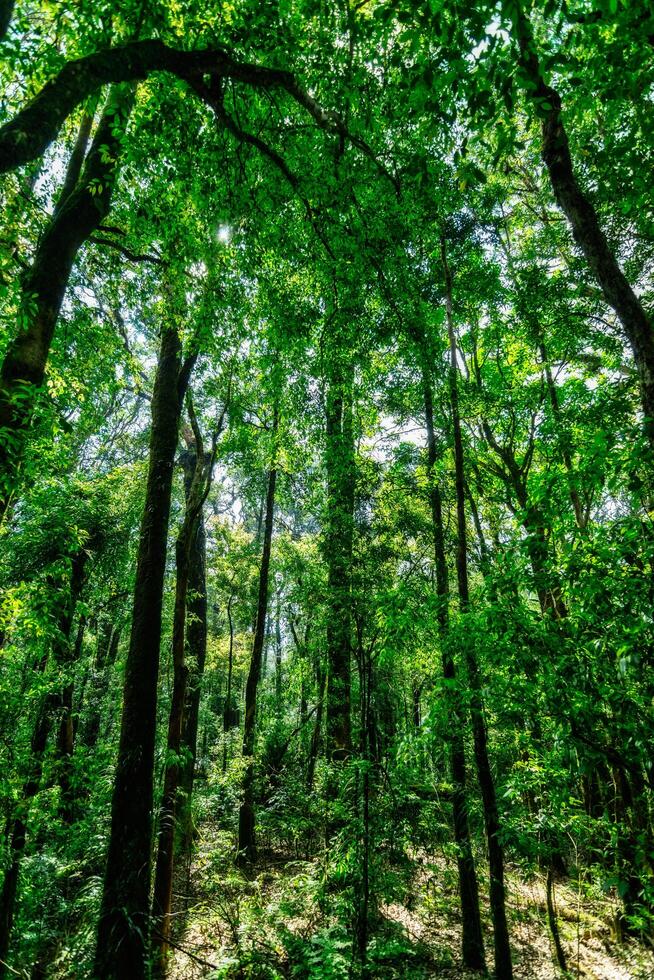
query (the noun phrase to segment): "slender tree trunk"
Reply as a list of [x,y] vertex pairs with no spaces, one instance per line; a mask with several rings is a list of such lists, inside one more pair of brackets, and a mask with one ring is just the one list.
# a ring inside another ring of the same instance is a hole
[[27,841],[28,819],[30,805],[39,790],[46,747],[52,724],[55,705],[52,696],[46,698],[39,710],[32,736],[30,748],[31,752],[30,773],[22,788],[22,798],[11,823],[9,846],[9,862],[5,872],[0,899],[0,977],[4,979],[10,975],[7,961],[15,912],[21,862]]
[[[527,298],[527,290],[520,280],[520,274],[515,268],[509,244],[499,235],[514,286],[516,301],[521,318],[527,326],[540,357],[545,377],[552,412],[555,420],[557,440],[568,478],[569,494],[577,525],[582,530],[586,527],[587,520],[576,484],[570,437],[564,427],[557,388],[552,372],[543,332],[538,317]],[[475,349],[474,360],[479,385],[480,380]]]
[[[495,973],[498,980],[512,980],[512,962],[506,913],[504,877],[504,852],[500,837],[501,830],[493,775],[488,750],[488,741],[482,695],[482,681],[475,651],[470,643],[466,643],[465,653],[470,689],[470,705],[475,759],[483,806],[489,857],[491,915],[493,922],[495,965]],[[465,480],[464,455],[458,396],[457,348],[452,306],[452,281],[446,251],[445,241],[441,238],[441,254],[446,290],[446,318],[450,348],[450,394],[454,443],[457,532],[456,566],[460,609],[464,612],[469,608],[469,594],[467,560],[467,535],[465,505]]]
[[646,856],[652,852],[652,833],[644,781],[635,765],[628,774],[623,766],[615,764],[612,768],[614,784],[616,788],[615,821],[617,831],[616,852],[618,871],[621,881],[621,896],[624,913],[619,917],[621,930],[624,934],[637,935],[641,930],[630,921],[632,917],[642,920],[643,908],[649,906],[648,910],[651,914],[651,904],[647,900],[648,891],[647,880],[652,878],[652,870]]
[[[448,711],[450,719],[450,767],[453,789],[452,798],[454,833],[457,846],[457,858],[462,918],[462,956],[465,965],[471,969],[484,970],[486,966],[479,902],[478,883],[469,827],[467,803],[465,745],[459,695],[449,686]],[[434,545],[437,592],[440,601],[438,614],[441,642],[443,675],[448,684],[453,685],[457,679],[455,663],[447,638],[449,617],[448,610],[449,586],[443,525],[441,496],[435,472],[437,457],[432,391],[426,367],[423,367],[423,388],[428,447],[427,465]]]
[[305,662],[302,661],[300,665],[301,674],[300,677],[300,693],[299,716],[300,725],[303,727],[307,719],[308,708],[307,693],[307,686],[305,668]]
[[[498,443],[486,419],[482,419],[482,428],[485,439],[504,466],[500,474],[510,492],[513,494],[521,512],[520,519],[526,533],[525,543],[534,576],[534,585],[543,614],[550,614],[557,619],[563,619],[568,615],[560,582],[549,568],[550,561],[545,517],[541,509],[530,500],[527,490],[525,466],[519,466],[512,449]],[[481,391],[481,381],[478,375],[477,384]]]
[[170,934],[171,920],[177,802],[181,768],[180,759],[185,704],[187,693],[188,668],[185,655],[186,637],[186,618],[191,568],[191,551],[196,539],[201,510],[210,485],[213,458],[206,460],[202,445],[197,443],[200,434],[196,438],[195,467],[186,495],[186,508],[183,522],[176,541],[176,580],[172,638],[173,672],[173,687],[169,717],[163,791],[159,817],[158,843],[152,908],[153,948],[153,975],[158,978],[165,977]]
[[160,355],[153,393],[149,467],[138,554],[130,642],[126,661],[121,729],[112,801],[111,828],[99,922],[94,976],[99,980],[121,980],[127,976],[136,980],[146,976],[149,941],[149,902],[152,832],[154,758],[163,586],[174,461],[182,403],[193,361],[189,359],[181,366],[181,345],[176,328],[165,328],[162,335]]
[[41,238],[31,266],[23,275],[21,287],[25,310],[25,323],[7,347],[0,373],[0,430],[3,434],[0,440],[0,520],[16,490],[29,426],[36,398],[43,385],[47,361],[57,321],[73,265],[79,250],[108,213],[117,170],[116,161],[119,155],[121,126],[117,124],[117,117],[127,118],[134,100],[134,88],[130,87],[112,90],[81,175],[76,179],[87,135],[81,130],[82,141],[78,140],[57,209]]
[[357,914],[357,941],[359,958],[364,978],[369,975],[367,962],[370,925],[370,856],[373,845],[370,815],[371,793],[371,784],[370,771],[372,762],[371,747],[372,712],[371,706],[373,675],[370,651],[365,649],[362,643],[359,643],[358,659],[359,663],[360,723],[360,738],[359,753],[363,764],[362,781],[362,809],[361,876]]
[[[256,859],[255,813],[254,802],[254,752],[257,692],[261,672],[266,626],[270,564],[277,471],[274,458],[268,477],[262,555],[260,569],[256,621],[252,653],[245,694],[245,714],[243,744],[243,756],[246,761],[246,768],[243,780],[243,795],[239,813],[238,855],[242,862],[253,863]],[[273,443],[276,444],[278,417],[275,409],[273,428]]]
[[165,976],[170,932],[174,865],[175,821],[177,792],[179,780],[179,758],[188,670],[184,654],[185,619],[189,572],[187,557],[184,553],[184,542],[178,538],[176,548],[176,588],[173,621],[173,688],[169,715],[162,800],[159,813],[152,913],[153,976],[160,979]]
[[551,863],[548,868],[546,880],[546,903],[548,926],[554,947],[556,961],[558,966],[565,976],[567,972],[567,963],[559,932],[555,906],[554,901],[554,878]]
[[182,753],[180,779],[180,848],[189,855],[193,835],[192,802],[197,749],[199,710],[207,647],[206,537],[203,514],[201,512],[191,556],[189,575],[189,593],[187,617],[187,648],[189,667],[186,704],[184,709],[182,733]]
[[348,363],[344,368],[336,368],[330,381],[327,397],[326,451],[327,473],[327,521],[325,549],[328,567],[328,610],[327,633],[328,663],[327,712],[327,751],[332,761],[344,761],[351,753],[351,719],[350,714],[352,610],[351,582],[354,516],[354,483],[355,479],[354,438],[352,420],[352,364]]
[[553,376],[544,341],[541,339],[539,343],[539,351],[545,374],[550,401],[557,428],[558,443],[567,473],[569,486],[569,494],[577,525],[580,530],[585,530],[587,520],[578,490],[575,484],[575,473],[569,439],[563,428],[563,423],[556,384]]
[[422,717],[421,716],[421,707],[422,683],[418,683],[418,681],[414,681],[412,688],[412,719],[413,727],[417,733],[420,729]]
[[114,626],[108,618],[100,626],[95,661],[93,668],[88,715],[80,737],[80,742],[86,749],[91,750],[95,747],[100,733],[105,695],[109,687],[109,675],[117,656],[120,639],[120,629]]
[[318,697],[314,727],[312,734],[307,765],[306,785],[309,792],[313,790],[313,784],[315,776],[315,769],[319,750],[325,699],[327,680],[327,671],[319,665],[318,670]]
[[561,97],[544,79],[530,23],[520,3],[512,1],[510,14],[519,48],[520,69],[541,120],[542,134],[542,157],[548,171],[555,198],[570,223],[573,235],[601,289],[607,304],[617,313],[632,348],[639,375],[646,434],[650,444],[654,449],[654,330],[640,300],[627,280],[602,230],[596,210],[581,188],[574,171],[567,133],[563,122]]
[[275,630],[275,708],[278,719],[280,718],[283,710],[282,691],[282,648],[280,600],[278,595],[276,605]]
[[480,560],[480,565],[484,578],[487,578],[490,571],[490,554],[488,545],[481,521],[478,508],[477,503],[468,483],[466,483],[466,493],[468,500],[477,538],[479,544]]
[[82,172],[93,125],[93,112],[85,111],[82,116],[76,139],[68,164],[64,181],[55,206],[54,213],[55,218],[60,215],[70,196],[77,187]]
[[550,615],[559,620],[566,619],[568,612],[562,593],[560,581],[549,569],[550,557],[546,530],[545,519],[540,509],[527,501],[526,488],[522,497],[524,501],[522,522],[526,533],[526,545],[534,576],[535,585],[543,615]]
[[[59,810],[62,821],[66,824],[72,824],[75,819],[75,791],[72,781],[72,773],[75,731],[75,720],[73,712],[74,682],[72,678],[68,678],[62,692],[60,714],[57,739],[58,775],[60,790],[60,799]],[[80,615],[76,637],[68,666],[69,670],[80,661],[86,622],[86,616]]]
[[234,598],[233,592],[228,600],[227,609],[227,613],[229,632],[228,666],[226,690],[226,694],[223,712],[223,755],[222,770],[225,774],[227,770],[227,747],[228,733],[233,725],[232,687],[233,673],[234,633],[234,628],[232,612],[232,606]]
[[3,40],[8,30],[12,17],[15,4],[15,0],[0,0],[0,41]]
[[[61,704],[61,692],[51,691],[44,698],[38,710],[30,745],[30,759],[27,779],[23,784],[21,798],[10,820],[9,859],[0,894],[0,977],[9,976],[7,961],[15,912],[21,862],[27,841],[29,811],[32,801],[39,790],[47,742]],[[72,559],[70,588],[58,596],[57,627],[50,654],[55,670],[70,662],[70,636],[75,606],[83,585],[85,567],[88,556],[86,551],[81,551]],[[48,658],[46,654],[39,664],[39,670],[45,670]]]
[[[78,737],[80,718],[85,700],[86,688],[90,671],[86,657],[83,664],[82,675],[78,686],[77,693],[73,692],[72,716],[72,728],[73,748],[76,743]],[[75,657],[76,662],[80,661],[83,648],[84,639],[87,633],[88,625],[88,620],[85,613],[80,615],[77,637],[75,642],[79,649],[79,653]]]

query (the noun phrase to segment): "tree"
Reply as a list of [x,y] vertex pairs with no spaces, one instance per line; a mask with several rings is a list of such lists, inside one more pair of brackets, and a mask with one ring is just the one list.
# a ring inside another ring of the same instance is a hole
[[654,21],[645,0],[314,3],[51,3],[17,0],[0,8],[0,518],[0,972],[35,977],[142,977],[199,974],[400,977],[471,969],[483,974],[491,945],[496,976],[567,971],[651,975],[654,911],[653,736],[652,314]]

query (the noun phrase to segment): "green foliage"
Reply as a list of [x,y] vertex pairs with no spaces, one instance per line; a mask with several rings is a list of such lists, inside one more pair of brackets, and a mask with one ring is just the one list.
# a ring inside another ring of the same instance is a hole
[[[156,39],[185,52],[224,48],[243,67],[234,75],[143,73],[128,124],[112,122],[118,152],[102,145],[99,159],[117,170],[109,217],[76,247],[61,309],[50,297],[55,322],[37,330],[42,304],[28,277],[39,263],[87,114],[94,134],[106,94],[103,88],[73,107],[45,156],[3,177],[0,229],[0,355],[43,353],[46,381],[36,389],[27,376],[0,378],[7,422],[0,426],[0,661],[0,881],[10,882],[20,821],[26,820],[8,970],[54,977],[91,977],[108,836],[129,647],[157,355],[161,331],[174,327],[195,363],[191,384],[196,423],[214,457],[213,484],[204,503],[208,636],[203,677],[188,637],[204,620],[190,595],[186,627],[188,684],[200,684],[197,742],[173,753],[165,746],[173,696],[174,542],[187,506],[180,465],[176,467],[169,531],[153,777],[158,802],[165,766],[194,764],[195,788],[179,790],[174,969],[223,978],[416,978],[460,969],[459,843],[453,834],[456,794],[462,792],[487,929],[485,809],[475,763],[481,711],[511,893],[555,870],[556,890],[575,892],[560,923],[571,970],[587,909],[628,944],[614,956],[644,958],[628,969],[647,971],[654,918],[653,675],[654,536],[651,443],[643,433],[641,390],[634,345],[569,227],[543,165],[543,126],[564,121],[576,180],[646,314],[652,311],[654,138],[652,16],[646,0],[279,2],[17,3],[0,46],[0,130],[69,61],[135,40]],[[254,789],[259,863],[237,871],[233,865],[247,759],[242,758],[244,695],[256,622],[267,471],[278,471],[265,643],[255,722]],[[455,386],[464,470],[463,500],[455,482]],[[545,931],[534,899],[511,938],[516,952],[532,919]],[[352,729],[337,746],[331,722],[341,708]],[[177,462],[198,437],[184,416]],[[466,765],[461,787],[453,776],[453,748],[460,743]],[[267,85],[250,65],[294,73]],[[97,204],[110,185],[103,175],[87,188]],[[465,557],[469,602],[460,591]]]

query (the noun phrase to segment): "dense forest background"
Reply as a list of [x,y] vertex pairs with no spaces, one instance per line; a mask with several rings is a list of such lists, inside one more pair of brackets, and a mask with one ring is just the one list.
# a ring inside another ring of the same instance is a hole
[[654,978],[654,280],[654,12],[648,0],[103,0],[2,0],[0,15],[0,978],[419,978],[448,976]]

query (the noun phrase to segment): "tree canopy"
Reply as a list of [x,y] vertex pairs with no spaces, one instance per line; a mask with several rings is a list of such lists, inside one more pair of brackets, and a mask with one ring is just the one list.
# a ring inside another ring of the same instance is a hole
[[76,3],[0,2],[0,732],[0,977],[236,978],[653,976],[654,972],[654,320],[654,11],[649,0],[243,0],[206,5],[189,0]]

